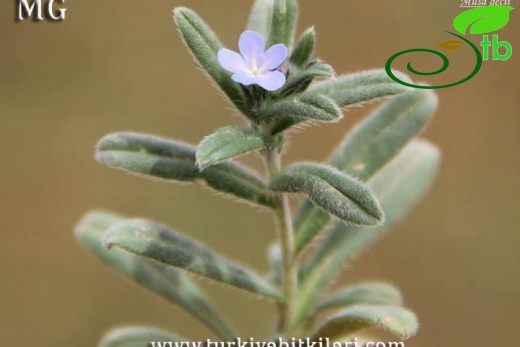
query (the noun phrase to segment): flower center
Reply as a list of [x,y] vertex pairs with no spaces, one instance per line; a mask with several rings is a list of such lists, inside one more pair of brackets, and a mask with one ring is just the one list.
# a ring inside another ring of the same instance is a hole
[[249,68],[250,71],[249,71],[252,77],[258,77],[264,74],[265,73],[263,68],[257,61],[253,61]]
[[251,72],[252,76],[257,77],[258,77],[264,73],[260,70],[262,69],[255,68],[257,69],[252,69]]

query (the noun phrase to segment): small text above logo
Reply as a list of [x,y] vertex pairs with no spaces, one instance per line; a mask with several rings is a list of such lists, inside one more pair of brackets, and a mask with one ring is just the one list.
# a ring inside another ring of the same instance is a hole
[[511,0],[460,0],[460,7],[474,7],[487,6],[489,5],[494,6],[492,5],[499,6],[510,6],[511,4]]

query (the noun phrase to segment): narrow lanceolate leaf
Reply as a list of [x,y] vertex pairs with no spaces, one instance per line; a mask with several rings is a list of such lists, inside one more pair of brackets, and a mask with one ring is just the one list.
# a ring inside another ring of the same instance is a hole
[[336,121],[342,117],[341,111],[330,98],[317,94],[309,94],[305,93],[295,97],[291,97],[274,101],[266,106],[262,112],[259,120],[263,122],[267,122],[279,117],[291,117],[303,120],[326,121]]
[[382,170],[370,180],[369,185],[377,195],[385,212],[386,218],[385,225],[374,228],[367,228],[348,226],[343,223],[335,223],[324,240],[302,268],[302,284],[300,290],[300,300],[295,321],[299,322],[305,319],[315,302],[318,293],[339,273],[342,268],[365,248],[373,242],[383,233],[394,226],[404,215],[408,213],[419,200],[425,195],[432,183],[438,168],[440,156],[439,151],[432,145],[423,141],[414,141],[409,145],[391,162]]
[[364,179],[369,178],[378,171],[399,153],[402,149],[406,145],[424,129],[433,116],[437,108],[438,100],[433,92],[426,90],[417,90],[411,93],[394,98],[386,103],[353,129],[333,155],[330,161],[331,165]]
[[218,52],[223,46],[217,36],[207,24],[193,11],[187,8],[179,7],[174,10],[174,18],[184,42],[200,65],[216,83],[235,105],[238,109],[247,114],[246,97],[240,85],[232,80],[230,74],[222,68],[218,61],[217,56]]
[[316,342],[320,337],[335,340],[345,337],[364,329],[373,327],[377,327],[387,331],[397,336],[402,339],[407,339],[415,335],[419,327],[416,315],[410,311],[403,308],[391,306],[379,306],[357,305],[341,311],[327,319],[313,334],[311,339]]
[[290,48],[293,42],[296,29],[298,14],[298,0],[274,0],[273,14],[272,18],[270,35],[269,44],[272,45],[281,43]]
[[313,56],[315,48],[316,42],[316,33],[314,27],[311,27],[304,31],[299,40],[290,58],[290,62],[295,66],[299,68],[303,68],[307,67]]
[[135,327],[128,327],[115,329],[107,333],[102,339],[98,347],[144,347],[151,346],[152,342],[158,343],[175,342],[183,342],[187,340],[173,333],[154,328],[137,326]]
[[334,168],[324,165],[312,163],[298,163],[290,166],[271,182],[270,188],[276,192],[297,193],[303,193],[307,194],[310,200],[327,212],[335,216],[345,222],[356,225],[376,225],[381,224],[384,220],[384,215],[377,199],[372,191],[362,183],[348,175]]
[[255,31],[262,35],[264,38],[268,38],[270,33],[272,20],[274,0],[256,0],[253,6],[249,20],[248,29]]
[[[412,88],[397,83],[390,78],[384,69],[375,69],[348,75],[342,76],[324,81],[311,86],[308,90],[318,93],[323,94],[331,98],[340,106],[350,106],[368,101],[390,96],[397,95],[412,91]],[[399,72],[395,72],[401,80],[410,81],[407,76]]]
[[219,256],[205,246],[181,234],[166,227],[146,220],[135,219],[123,221],[114,225],[109,229],[104,237],[104,244],[110,248],[117,247],[151,260],[223,283],[267,297],[280,300],[281,298],[277,290],[260,277],[249,270]]
[[115,133],[105,137],[98,143],[96,157],[98,161],[108,166],[121,169],[149,177],[172,181],[191,182],[197,180],[204,182],[211,188],[260,205],[272,207],[274,204],[265,184],[258,175],[236,163],[224,163],[210,167],[201,172],[196,163],[196,149],[192,146],[176,141],[167,140],[153,136],[131,133]]
[[230,127],[226,127],[218,130],[214,133],[206,137],[198,146],[196,156],[197,165],[202,169],[249,153],[255,151],[265,150],[270,146],[269,139],[261,135],[253,130],[248,128]]
[[334,70],[330,65],[325,63],[321,61],[316,61],[309,64],[305,69],[297,71],[292,71],[285,84],[278,93],[281,96],[286,96],[300,93],[306,90],[314,79],[324,77],[331,77],[335,74]]
[[109,250],[103,246],[102,239],[106,230],[117,223],[123,220],[121,217],[111,214],[99,212],[94,212],[86,215],[77,225],[75,229],[75,235],[80,244],[104,263],[119,273],[188,311],[224,339],[232,339],[237,335],[227,322],[217,311],[203,292],[181,271],[158,264],[147,261],[130,253],[117,249]]
[[271,133],[275,134],[287,129],[291,126],[304,122],[334,122],[339,121],[342,117],[342,112],[332,100],[327,97],[321,95],[304,93],[297,96],[276,100],[266,106],[262,111],[259,120],[266,123],[272,123]]
[[402,296],[399,290],[393,286],[385,283],[362,283],[344,288],[328,296],[317,305],[317,311],[338,307],[343,307],[362,304],[365,305],[385,305],[398,306],[402,305]]
[[[351,133],[347,135],[340,147],[334,152],[330,160],[331,165],[364,181],[368,180],[396,156],[402,149],[407,144],[423,130],[433,116],[437,106],[437,98],[432,91],[417,90],[410,93],[393,98],[356,126]],[[312,205],[309,201],[304,201],[296,215],[294,224],[296,237],[297,249],[301,251],[330,221],[329,216]]]

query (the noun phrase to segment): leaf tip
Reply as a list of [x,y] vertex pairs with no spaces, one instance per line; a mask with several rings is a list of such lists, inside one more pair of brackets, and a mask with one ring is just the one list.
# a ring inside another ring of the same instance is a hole
[[107,134],[98,141],[96,145],[96,151],[101,151],[113,149],[114,146],[121,142],[120,137],[116,134]]
[[196,165],[199,171],[201,172],[203,171],[210,166],[211,166],[211,163],[201,160],[197,159],[196,161]]
[[178,29],[182,31],[182,23],[184,20],[184,25],[189,20],[188,17],[189,16],[194,14],[194,12],[190,9],[186,7],[180,6],[181,7],[176,7],[172,10],[173,16],[174,21],[178,28]]
[[191,10],[189,8],[181,6],[177,7],[174,7],[172,11],[174,16],[175,19],[183,13],[190,12]]
[[379,203],[378,201],[377,205],[377,209],[375,210],[375,214],[372,216],[375,218],[375,222],[374,226],[379,226],[383,225],[386,221],[386,216],[383,209]]
[[195,164],[199,171],[201,172],[203,171],[210,166],[214,164],[213,163],[205,157],[201,146],[200,144],[196,152],[195,159]]

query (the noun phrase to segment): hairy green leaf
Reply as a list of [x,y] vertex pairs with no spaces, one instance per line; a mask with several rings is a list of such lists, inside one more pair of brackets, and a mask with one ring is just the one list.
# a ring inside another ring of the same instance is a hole
[[316,33],[314,27],[311,27],[304,31],[290,57],[290,62],[295,66],[302,69],[307,67],[313,56],[315,48],[316,42]]
[[[293,69],[290,74],[284,86],[277,93],[281,96],[287,96],[297,94],[304,92],[315,78],[326,77],[331,77],[335,74],[334,70],[330,65],[325,63],[321,61],[316,61],[311,63],[303,70],[299,70]],[[314,95],[320,95],[319,93]]]
[[[397,83],[390,78],[384,69],[376,69],[338,77],[314,84],[308,89],[310,91],[325,95],[331,98],[340,106],[349,106],[376,99],[401,94],[412,91],[412,88]],[[395,72],[396,76],[405,81],[411,81],[405,74],[399,72]]]
[[214,133],[206,137],[198,146],[196,156],[196,160],[199,167],[203,169],[220,163],[249,153],[255,151],[266,150],[270,145],[270,139],[261,135],[253,130],[248,128],[230,127],[226,127],[218,130]]
[[181,271],[155,263],[149,262],[130,253],[117,249],[110,251],[102,244],[103,235],[107,229],[123,220],[123,218],[112,214],[101,212],[93,212],[86,215],[75,227],[75,235],[80,244],[104,263],[121,274],[133,280],[146,288],[183,308],[199,319],[224,339],[232,339],[237,335],[230,326],[214,307],[204,293]]
[[199,242],[194,241],[179,233],[159,224],[139,219],[122,221],[112,226],[103,237],[104,243],[109,248],[117,247],[151,260],[180,269],[226,284],[277,300],[282,300],[278,291],[256,274],[228,260],[221,257]]
[[274,0],[256,0],[254,3],[249,20],[248,29],[255,31],[262,35],[264,38],[268,38],[270,34],[273,12]]
[[437,108],[438,100],[433,92],[426,90],[417,90],[411,93],[396,97],[386,103],[352,130],[332,156],[330,164],[363,180],[371,177],[399,153],[406,144],[423,130],[431,119]]
[[463,35],[465,35],[468,28],[470,28],[469,33],[478,35],[493,32],[501,29],[508,24],[510,17],[510,13],[514,8],[510,6],[500,6],[493,5],[489,6],[483,6],[464,11],[455,18],[453,24],[456,30]]
[[276,134],[290,127],[303,122],[338,122],[343,116],[340,110],[331,99],[321,95],[304,93],[299,95],[276,100],[267,104],[260,114],[259,121],[266,123],[271,123],[271,134]]
[[341,111],[332,100],[324,96],[317,94],[309,94],[305,93],[298,96],[276,100],[266,105],[265,109],[263,109],[259,120],[263,122],[268,122],[281,117],[295,118],[300,120],[323,121],[338,121],[342,116]]
[[356,225],[378,225],[384,221],[384,214],[373,192],[367,187],[357,180],[335,168],[324,165],[312,163],[297,163],[290,166],[279,175],[273,179],[270,185],[271,189],[278,192],[295,193],[306,193],[313,202],[324,210],[345,222]]
[[362,304],[363,305],[387,305],[398,306],[402,305],[402,296],[399,290],[393,286],[385,283],[362,283],[344,288],[328,296],[317,305],[317,310],[323,310],[338,307],[342,307]]
[[274,0],[273,15],[271,25],[269,44],[272,45],[281,43],[286,45],[289,49],[292,45],[296,29],[298,14],[298,0]]
[[391,306],[377,306],[359,305],[350,307],[335,314],[326,320],[313,334],[311,339],[316,342],[320,337],[336,340],[370,327],[377,327],[383,329],[396,335],[403,339],[407,339],[414,336],[420,326],[414,313],[403,308]]
[[108,166],[121,169],[149,177],[175,181],[193,181],[198,180],[202,181],[214,189],[254,203],[270,207],[274,206],[273,200],[263,181],[258,175],[236,163],[222,163],[200,171],[195,162],[196,152],[194,147],[181,142],[168,140],[153,136],[131,133],[114,133],[106,136],[98,143],[96,157],[98,161]]
[[174,10],[174,18],[184,42],[200,65],[222,90],[234,104],[237,108],[247,115],[248,111],[246,97],[240,85],[232,80],[230,75],[219,63],[217,57],[218,52],[223,46],[217,36],[207,24],[195,12],[190,9],[182,7],[179,7]]
[[188,341],[184,338],[180,337],[176,334],[155,328],[137,326],[133,327],[127,327],[115,329],[107,333],[102,339],[98,347],[149,347],[151,342],[181,342]]
[[297,323],[303,321],[315,302],[317,295],[343,267],[357,255],[362,250],[377,239],[384,232],[391,228],[425,195],[432,183],[438,168],[440,156],[439,151],[432,145],[426,142],[416,140],[410,144],[390,163],[370,180],[369,185],[379,198],[386,216],[386,224],[375,228],[366,228],[350,226],[336,222],[316,251],[311,256],[302,269],[302,282],[300,290],[300,300],[296,316]]
[[[302,75],[308,78],[312,78],[313,79],[319,77],[332,77],[336,74],[332,66],[320,60],[316,60],[316,61],[311,62],[301,74]],[[290,82],[289,80],[288,83]]]
[[[425,90],[416,90],[414,92],[396,97],[389,101],[360,123],[346,137],[342,144],[333,154],[330,160],[331,165],[364,181],[369,179],[397,155],[407,143],[421,132],[432,118],[437,106],[437,98],[433,92]],[[297,250],[301,251],[330,221],[330,217],[322,211],[314,207],[310,201],[304,201],[295,217],[294,225],[296,237]]]

